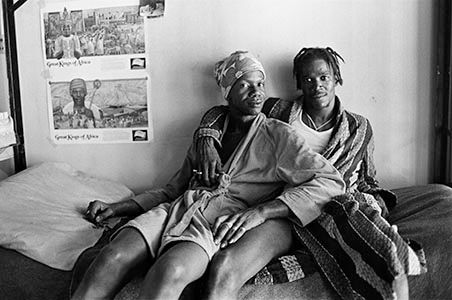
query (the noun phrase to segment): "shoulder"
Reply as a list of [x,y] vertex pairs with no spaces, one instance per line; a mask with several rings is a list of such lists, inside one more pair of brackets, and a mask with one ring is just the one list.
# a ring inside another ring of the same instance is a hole
[[277,143],[284,140],[288,141],[291,140],[296,139],[301,136],[293,127],[286,123],[277,119],[271,118],[266,118],[264,124],[265,124],[266,132],[269,138]]
[[267,118],[264,123],[265,127],[265,132],[264,134],[266,142],[265,147],[267,151],[271,151],[275,157],[280,157],[289,155],[291,157],[295,157],[303,151],[308,147],[305,139],[298,131],[288,124],[279,120],[271,118]]
[[289,130],[293,130],[293,128],[288,124],[277,119],[267,117],[265,120],[265,123],[268,128],[271,129],[279,131],[279,130],[284,131]]
[[291,110],[294,102],[292,101],[286,100],[279,98],[268,98],[264,104],[264,106],[262,112],[266,114],[268,117],[280,119],[281,120],[287,122]]
[[72,112],[73,110],[73,105],[74,105],[72,101],[68,103],[63,107],[63,113],[65,113]]
[[201,122],[202,127],[210,127],[214,124],[218,122],[220,122],[220,124],[223,124],[226,117],[229,111],[229,107],[227,106],[221,105],[223,106],[217,106],[213,107],[206,112],[203,116],[202,119],[202,124]]
[[337,130],[339,130],[335,134],[335,136],[345,136],[351,138],[351,137],[363,139],[365,145],[372,142],[371,141],[373,138],[373,130],[370,121],[362,115],[345,110],[343,110]]
[[372,127],[370,121],[365,117],[359,114],[346,110],[342,111],[343,117],[342,116],[343,121],[347,122],[349,127],[354,128],[352,127],[361,128],[369,128],[371,131]]

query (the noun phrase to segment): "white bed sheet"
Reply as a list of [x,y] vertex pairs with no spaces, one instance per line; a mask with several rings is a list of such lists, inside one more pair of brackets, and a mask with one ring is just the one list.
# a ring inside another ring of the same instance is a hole
[[102,234],[103,228],[96,228],[83,218],[82,214],[90,201],[97,199],[107,202],[114,202],[131,197],[134,193],[124,185],[120,183],[94,177],[75,169],[66,163],[47,162],[33,167],[0,181],[0,243],[2,247],[13,249],[29,257],[56,269],[71,270],[76,260],[83,250],[95,244]]

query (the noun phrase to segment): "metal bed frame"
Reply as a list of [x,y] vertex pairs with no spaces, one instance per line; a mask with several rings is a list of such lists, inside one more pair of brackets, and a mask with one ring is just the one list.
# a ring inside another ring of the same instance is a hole
[[14,123],[14,127],[17,137],[17,144],[13,145],[14,153],[14,165],[16,173],[23,170],[27,167],[26,162],[24,142],[24,137],[20,91],[18,64],[16,41],[15,20],[15,11],[21,7],[27,0],[18,0],[15,4],[13,0],[2,0],[3,15],[4,21],[5,48],[8,82],[10,111]]

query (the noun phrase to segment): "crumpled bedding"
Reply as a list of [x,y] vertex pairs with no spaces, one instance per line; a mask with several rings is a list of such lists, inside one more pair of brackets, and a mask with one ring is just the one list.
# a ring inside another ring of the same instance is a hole
[[96,178],[77,170],[65,163],[59,163],[47,162],[27,169],[0,182],[0,246],[17,251],[31,258],[54,268],[62,270],[71,270],[82,251],[94,245],[103,233],[103,228],[94,228],[93,224],[83,218],[82,213],[90,201],[97,199],[107,202],[114,202],[134,196],[132,191],[122,184],[104,179]]
[[[415,186],[391,190],[397,195],[398,204],[391,212],[388,218],[389,222],[397,225],[402,236],[418,241],[423,245],[428,264],[428,272],[420,276],[409,276],[410,300],[441,299],[450,299],[452,292],[452,272],[452,259],[450,253],[452,246],[452,189],[446,186],[433,184],[422,186]],[[76,276],[76,270],[69,272],[50,268],[14,251],[0,248],[0,299],[58,300],[67,298],[69,293],[69,286],[72,275]],[[317,299],[341,299],[324,278],[316,271],[304,278],[282,284],[266,285],[246,284],[240,291],[238,299],[247,300],[278,299],[282,300]],[[137,299],[141,281],[141,277],[137,277],[124,287],[115,300]],[[87,250],[81,256],[82,260],[93,253]]]

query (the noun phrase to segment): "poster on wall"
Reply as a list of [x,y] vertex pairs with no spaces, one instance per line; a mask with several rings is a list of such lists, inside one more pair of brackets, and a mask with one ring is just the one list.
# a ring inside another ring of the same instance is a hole
[[148,72],[149,67],[146,63],[146,36],[144,30],[144,17],[140,15],[139,0],[95,0],[81,0],[79,1],[44,1],[41,10],[42,53],[48,85],[47,99],[49,110],[49,122],[53,141],[58,144],[65,143],[128,143],[149,142],[153,137],[149,94],[150,86]]
[[51,134],[55,143],[62,144],[87,143],[97,143],[148,142],[152,136],[147,98],[148,82],[147,78],[100,79],[78,78],[62,81],[48,81],[48,87],[51,100],[49,107],[49,113],[51,125]]
[[146,54],[145,38],[143,17],[139,16],[139,0],[104,1],[100,0],[93,1],[82,0],[78,1],[51,2],[41,7],[41,18],[42,40],[44,60],[52,76],[61,73],[73,72],[112,71],[125,71],[130,70],[132,58],[145,60]]

